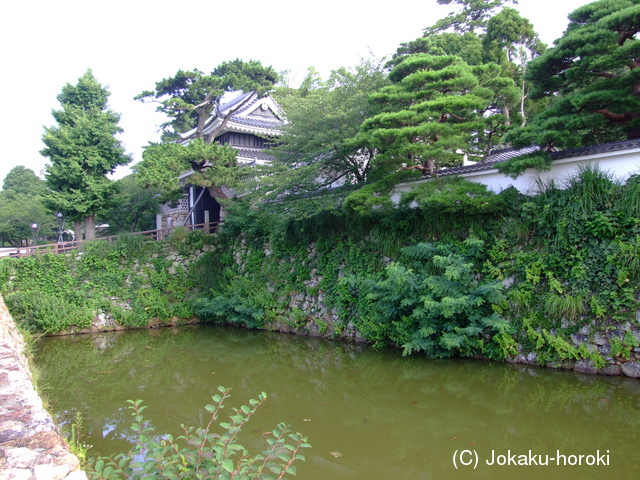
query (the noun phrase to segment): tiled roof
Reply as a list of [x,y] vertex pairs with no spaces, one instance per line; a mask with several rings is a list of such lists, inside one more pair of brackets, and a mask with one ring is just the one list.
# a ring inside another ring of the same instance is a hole
[[[234,123],[237,125],[241,125],[260,129],[277,130],[279,126],[283,125],[285,122],[279,118],[259,118],[242,116],[241,114],[257,108],[258,104],[262,99],[255,94],[251,93],[242,93],[231,100],[221,105],[219,111],[223,114],[249,98],[253,96],[251,100],[239,110],[232,114],[229,119],[229,123]],[[214,114],[206,121],[204,129],[205,133],[209,127],[220,118]],[[196,130],[193,129],[180,135],[183,141],[194,137]]]
[[276,129],[284,124],[284,122],[278,119],[261,119],[244,117],[240,117],[233,115],[231,117],[231,121],[235,123],[259,128]]
[[568,158],[586,155],[590,155],[640,148],[640,139],[634,139],[632,140],[625,140],[603,144],[584,147],[577,149],[571,149],[551,153],[551,157],[555,160],[557,159]]
[[[247,93],[242,93],[238,95],[231,100],[225,103],[220,106],[220,112],[224,112],[230,109],[236,105],[236,104],[240,103],[246,99],[251,95],[251,92]],[[255,102],[250,102],[250,104],[254,103]]]
[[504,161],[526,154],[531,153],[540,149],[540,147],[536,145],[531,146],[518,149],[512,147],[496,150],[492,150],[483,163],[494,163]]
[[237,158],[244,158],[256,160],[272,161],[275,158],[262,150],[257,149],[253,150],[247,149],[238,149]]
[[[446,168],[438,171],[438,175],[442,176],[475,172],[487,170],[495,168],[498,163],[530,153],[540,150],[540,147],[536,145],[531,146],[518,149],[512,147],[498,150],[494,150],[486,157],[485,161],[465,166]],[[640,139],[626,140],[584,147],[577,149],[571,149],[553,152],[549,152],[552,160],[556,160],[581,156],[586,155],[591,155],[640,148]]]
[[458,167],[444,168],[438,171],[438,175],[442,176],[474,172],[488,170],[495,167],[496,164],[507,160],[539,150],[540,146],[535,145],[518,149],[512,147],[501,149],[491,151],[484,161]]

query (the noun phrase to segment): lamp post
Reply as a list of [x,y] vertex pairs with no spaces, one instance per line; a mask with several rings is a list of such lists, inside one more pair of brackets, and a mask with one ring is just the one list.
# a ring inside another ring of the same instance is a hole
[[63,239],[64,223],[64,218],[62,212],[56,212],[55,215],[58,224],[57,231],[58,234],[57,243],[61,243],[65,240]]
[[36,246],[37,244],[37,237],[39,232],[40,224],[35,223],[31,223],[31,228],[33,236],[33,245]]

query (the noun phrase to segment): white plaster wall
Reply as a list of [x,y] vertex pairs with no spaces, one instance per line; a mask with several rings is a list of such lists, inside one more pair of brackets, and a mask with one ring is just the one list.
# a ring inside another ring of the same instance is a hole
[[[565,184],[567,179],[575,175],[578,171],[580,165],[598,165],[601,170],[610,172],[617,178],[624,181],[634,174],[640,174],[640,149],[603,153],[595,155],[586,155],[577,157],[554,160],[551,170],[541,172],[533,169],[528,169],[516,179],[501,174],[496,168],[478,172],[470,172],[459,175],[473,182],[485,184],[493,192],[498,193],[512,186],[526,194],[535,194],[540,181],[545,184],[552,179],[561,187]],[[402,194],[429,180],[427,179],[414,182],[408,182],[397,185],[391,196],[392,200],[397,204]]]

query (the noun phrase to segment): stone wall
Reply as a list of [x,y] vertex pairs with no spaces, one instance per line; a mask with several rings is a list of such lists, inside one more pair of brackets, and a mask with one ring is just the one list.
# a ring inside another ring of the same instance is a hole
[[[623,356],[615,351],[613,344],[625,342],[628,335],[632,335],[635,340],[634,344],[640,344],[640,310],[637,310],[635,322],[627,322],[614,328],[606,329],[604,333],[597,330],[594,323],[586,321],[579,332],[570,336],[571,345],[580,348],[583,344],[587,351],[599,354],[605,362],[605,366],[596,366],[592,360],[583,358],[544,363],[540,362],[537,353],[526,350],[522,345],[517,345],[518,353],[505,361],[511,363],[560,369],[573,370],[577,372],[617,376],[617,375],[640,379],[640,347],[627,349]],[[294,334],[359,342],[366,342],[352,321],[346,321],[338,315],[337,309],[329,306],[325,303],[325,293],[318,289],[323,277],[315,268],[311,268],[309,279],[302,282],[298,289],[291,292],[289,298],[285,299],[289,307],[285,315],[279,315],[277,319],[266,324],[265,329]],[[246,272],[246,262],[251,250],[243,239],[237,243],[233,253],[234,259],[241,272]],[[308,256],[302,261],[316,264],[316,247],[312,243],[308,248]],[[265,262],[276,261],[284,263],[284,259],[275,260],[271,245],[265,245]],[[266,288],[271,292],[276,290],[271,281]],[[381,265],[389,264],[389,258],[385,257],[381,261]]]
[[86,474],[81,471],[78,458],[70,453],[68,446],[62,437],[48,412],[44,409],[42,401],[34,387],[28,361],[25,355],[25,343],[6,307],[0,296],[0,480],[86,480]]

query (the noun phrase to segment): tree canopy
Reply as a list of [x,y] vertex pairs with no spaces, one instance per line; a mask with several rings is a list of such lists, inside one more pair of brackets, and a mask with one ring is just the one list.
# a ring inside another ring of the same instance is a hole
[[[238,176],[235,149],[213,142],[224,130],[229,118],[257,96],[262,97],[269,93],[277,80],[277,73],[270,67],[263,67],[259,61],[244,62],[238,59],[218,65],[208,76],[199,70],[178,71],[175,76],[158,82],[154,91],[146,91],[135,97],[139,101],[159,103],[158,110],[168,115],[169,121],[162,125],[164,143],[152,144],[146,147],[143,153],[143,161],[136,166],[137,178],[144,185],[161,189],[167,198],[174,196],[181,190],[180,174],[191,171],[195,172],[189,179],[190,183],[208,188],[211,194],[218,199],[227,198],[221,186],[233,186]],[[233,92],[245,92],[245,96],[237,97],[232,107],[222,112],[220,107],[224,102],[224,95]],[[204,130],[213,115],[217,116],[216,124],[209,132]]]
[[25,195],[42,196],[46,191],[46,185],[44,181],[39,178],[32,170],[23,166],[16,166],[7,174],[3,182],[2,190],[7,197],[14,198],[19,195]]
[[136,179],[136,174],[131,174],[117,180],[118,192],[111,208],[102,213],[100,217],[101,222],[110,225],[106,230],[106,235],[114,235],[119,233],[152,230],[156,229],[156,216],[161,200],[160,190],[152,187],[143,187]]
[[80,234],[80,221],[85,220],[85,238],[89,239],[95,237],[95,217],[110,206],[116,191],[115,184],[106,175],[114,172],[116,167],[128,164],[131,160],[129,156],[125,155],[123,146],[115,136],[123,130],[118,125],[119,115],[109,109],[107,102],[110,93],[94,77],[90,69],[86,71],[76,85],[66,84],[57,98],[63,109],[53,111],[52,114],[58,125],[46,128],[43,137],[45,148],[41,150],[41,154],[49,158],[50,163],[46,167],[46,181],[50,191],[44,200],[49,210],[62,212],[65,217],[75,221],[76,238],[83,238]]
[[36,224],[39,236],[53,234],[54,218],[45,208],[42,203],[42,197],[46,191],[45,182],[37,177],[33,171],[23,166],[16,166],[8,173],[3,182],[3,187],[0,193],[0,237],[13,246],[18,247],[32,239],[34,233],[30,225]]
[[206,187],[219,186],[229,186],[234,184],[238,176],[236,152],[232,146],[215,144],[207,144],[201,139],[196,139],[184,145],[176,142],[155,144],[146,147],[143,153],[143,161],[134,166],[138,182],[144,186],[158,189],[166,199],[170,199],[181,193],[183,185],[179,175],[193,170],[189,182],[195,185]]
[[370,114],[369,95],[387,83],[381,60],[363,59],[352,68],[341,68],[332,72],[327,80],[322,79],[312,67],[299,88],[277,98],[286,113],[287,121],[275,147],[269,150],[275,157],[270,167],[266,169],[267,175],[260,178],[257,195],[264,199],[280,198],[287,196],[308,195],[328,186],[361,184],[367,180],[373,151],[353,140],[362,123]]
[[499,82],[493,82],[499,75],[499,68],[488,66],[471,67],[459,57],[451,55],[433,55],[418,53],[406,57],[388,73],[392,84],[369,97],[377,109],[375,115],[365,121],[359,134],[363,142],[369,144],[379,152],[372,162],[381,173],[395,171],[399,168],[420,170],[424,174],[432,175],[438,167],[454,165],[461,161],[463,152],[482,153],[481,141],[484,137],[492,104],[497,104],[498,92],[513,86],[513,82],[503,85]]
[[[279,77],[272,67],[265,67],[258,61],[245,61],[237,60],[222,63],[208,75],[197,69],[187,71],[179,70],[174,76],[157,82],[154,91],[145,91],[135,97],[136,100],[159,103],[157,110],[167,115],[169,120],[162,125],[164,142],[179,139],[181,134],[194,130],[193,137],[202,139],[207,143],[212,143],[224,125],[214,130],[205,137],[204,130],[206,122],[214,114],[222,115],[219,109],[225,94],[232,92],[253,92],[262,97],[270,92]],[[225,113],[223,120],[227,118],[245,105],[250,100],[247,96],[246,101],[237,103],[232,110]]]
[[445,18],[439,20],[432,26],[425,29],[425,36],[436,33],[440,33],[452,30],[459,33],[483,31],[487,26],[488,21],[495,12],[506,3],[518,3],[517,0],[437,0],[437,3],[443,5],[459,5],[461,8],[457,11],[449,13]]
[[537,117],[531,128],[519,132],[514,138],[521,143],[535,141],[539,144],[570,148],[628,138],[640,138],[640,81],[638,77],[640,62],[640,42],[635,38],[640,28],[640,0],[600,0],[578,8],[569,15],[569,25],[562,38],[556,41],[554,47],[529,63],[527,78],[532,82],[532,97],[550,99],[550,106]]

